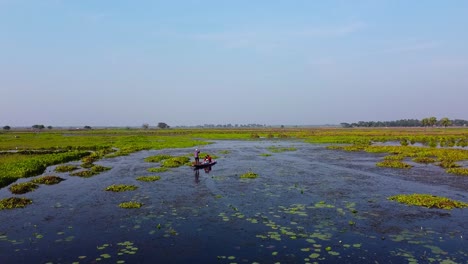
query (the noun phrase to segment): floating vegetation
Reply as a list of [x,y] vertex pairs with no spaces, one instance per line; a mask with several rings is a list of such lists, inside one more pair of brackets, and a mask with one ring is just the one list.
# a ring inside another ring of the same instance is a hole
[[411,160],[418,163],[422,163],[427,164],[436,162],[437,161],[433,158],[427,157],[416,157]]
[[263,153],[259,155],[261,156],[268,157],[273,155],[269,153],[268,153]]
[[181,156],[179,157],[175,157],[163,160],[161,166],[165,168],[175,168],[187,164],[190,160],[191,159],[185,156]]
[[217,152],[221,153],[219,154],[228,154],[231,152],[228,150],[222,150]]
[[69,174],[72,176],[77,176],[86,178],[91,177],[100,173],[104,171],[110,170],[112,168],[102,166],[100,165],[95,165],[88,170],[84,170]]
[[138,187],[134,185],[130,185],[118,184],[116,185],[114,184],[107,187],[106,187],[105,191],[120,192],[129,191],[133,191],[137,189],[138,189]]
[[144,205],[142,203],[131,201],[127,202],[124,202],[119,204],[119,207],[129,209],[140,208]]
[[11,198],[7,198],[0,200],[0,210],[6,209],[23,208],[32,203],[32,201],[31,199],[20,197],[22,198],[14,197],[9,197]]
[[135,178],[140,181],[151,182],[160,180],[162,178],[159,176],[142,176]]
[[411,205],[421,206],[429,208],[436,208],[449,210],[455,208],[464,208],[468,207],[468,203],[463,202],[449,199],[449,198],[431,195],[429,194],[413,194],[405,195],[397,195],[389,197],[388,199],[391,200],[406,204]]
[[62,172],[60,173],[67,172],[73,171],[78,169],[78,166],[74,165],[60,165],[55,168],[56,173],[57,172]]
[[448,173],[459,175],[463,175],[468,176],[468,168],[450,168],[445,171]]
[[285,152],[290,151],[296,151],[297,149],[298,148],[290,147],[284,147],[270,146],[272,147],[268,147],[267,149],[272,152],[275,153]]
[[147,171],[152,172],[159,173],[163,172],[168,171],[168,168],[160,167],[153,167],[155,168],[151,168],[147,169]]
[[27,193],[33,191],[38,188],[38,185],[32,182],[23,182],[25,183],[20,183],[11,185],[9,188],[10,191],[14,194],[22,194]]
[[386,156],[385,155],[384,160],[391,161],[402,161],[405,157],[402,155],[388,155],[390,156]]
[[168,159],[173,157],[171,155],[161,154],[160,155],[152,156],[148,157],[143,160],[146,162],[161,162],[163,160]]
[[253,172],[248,172],[240,176],[241,179],[254,179],[258,177],[258,174],[257,174]]
[[398,160],[385,160],[376,164],[379,167],[398,168],[408,169],[412,167],[412,166],[408,164]]
[[41,184],[52,185],[57,184],[64,180],[63,178],[57,176],[47,175],[49,176],[44,176],[37,178],[33,179],[32,182],[37,184]]

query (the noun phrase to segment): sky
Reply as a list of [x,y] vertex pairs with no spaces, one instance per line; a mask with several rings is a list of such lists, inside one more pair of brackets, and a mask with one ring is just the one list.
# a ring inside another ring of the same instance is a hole
[[154,126],[161,121],[173,126],[215,124],[317,125],[364,121],[385,121],[431,117],[457,119],[468,119],[468,1],[346,0],[315,1],[305,0],[141,0],[137,1],[109,0],[0,0],[0,126],[30,126],[37,124],[56,126],[140,126],[146,123]]

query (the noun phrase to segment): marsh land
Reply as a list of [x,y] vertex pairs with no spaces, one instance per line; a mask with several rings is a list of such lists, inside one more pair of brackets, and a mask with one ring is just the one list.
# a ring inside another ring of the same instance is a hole
[[[305,263],[466,263],[468,259],[467,245],[468,183],[468,128],[414,128],[405,129],[202,129],[51,131],[9,131],[0,134],[0,263]],[[190,166],[195,148],[216,158],[217,164],[208,169],[194,170]]]

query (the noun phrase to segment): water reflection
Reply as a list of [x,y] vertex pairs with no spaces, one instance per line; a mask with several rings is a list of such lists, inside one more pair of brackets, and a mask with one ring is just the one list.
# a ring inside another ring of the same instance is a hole
[[[200,172],[201,168],[196,168],[198,169],[194,169],[195,175],[195,180],[194,180],[197,185],[200,181],[199,176],[200,178]],[[203,169],[205,173],[205,174],[209,174],[212,169],[212,166],[206,166],[208,167],[204,167]]]

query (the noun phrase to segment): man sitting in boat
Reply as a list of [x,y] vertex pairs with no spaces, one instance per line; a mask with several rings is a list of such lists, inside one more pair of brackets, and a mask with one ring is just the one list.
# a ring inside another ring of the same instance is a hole
[[211,163],[212,161],[212,160],[211,156],[207,154],[204,159],[204,163],[206,164],[207,163]]

